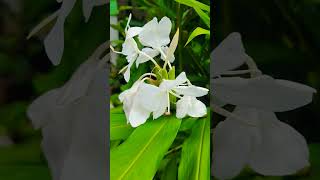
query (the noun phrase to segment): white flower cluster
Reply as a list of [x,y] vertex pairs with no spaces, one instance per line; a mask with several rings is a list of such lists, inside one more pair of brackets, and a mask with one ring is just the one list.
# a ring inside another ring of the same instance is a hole
[[[215,49],[211,55],[213,72],[211,81],[213,100],[211,105],[214,111],[226,117],[226,119],[218,124],[213,133],[213,159],[212,174],[219,179],[227,179],[237,176],[246,165],[262,175],[279,176],[293,174],[305,167],[309,166],[309,153],[307,144],[303,136],[288,125],[278,120],[274,112],[282,112],[292,110],[310,103],[316,90],[305,85],[285,80],[275,79],[267,75],[262,74],[252,59],[245,53],[239,33],[232,33]],[[236,107],[232,113],[222,107],[227,104],[235,105]],[[246,63],[249,68],[248,70],[233,70]],[[245,78],[233,75],[250,73],[250,78]]]
[[[192,117],[203,117],[207,112],[205,104],[195,98],[206,95],[208,93],[208,89],[192,85],[190,81],[187,78],[185,72],[181,72],[175,79],[175,68],[171,64],[175,61],[174,52],[178,44],[179,30],[177,30],[171,42],[170,41],[170,35],[172,24],[169,18],[164,17],[158,22],[157,18],[154,18],[142,27],[130,27],[131,13],[125,30],[126,35],[124,43],[122,45],[122,51],[120,52],[113,51],[120,54],[125,55],[129,64],[120,71],[125,71],[124,77],[127,82],[130,80],[130,70],[135,61],[137,66],[150,60],[155,66],[153,72],[142,75],[133,85],[130,89],[126,90],[119,95],[120,102],[123,102],[123,108],[126,115],[127,119],[131,126],[136,127],[146,122],[152,112],[154,120],[165,114],[170,114],[170,103],[175,103],[175,98],[180,98],[176,103],[176,118],[182,118],[188,115]],[[158,55],[165,62],[161,68],[155,59]],[[144,46],[141,50],[139,49],[135,38]]]

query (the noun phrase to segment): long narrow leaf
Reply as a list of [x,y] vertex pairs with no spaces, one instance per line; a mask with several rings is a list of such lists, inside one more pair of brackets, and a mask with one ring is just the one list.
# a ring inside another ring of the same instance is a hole
[[159,166],[165,154],[171,145],[175,138],[179,129],[181,121],[173,116],[167,116],[154,120],[150,121],[136,128],[126,141],[116,148],[111,150],[110,161],[111,169],[110,174],[111,180],[121,180],[125,179],[131,180],[152,179],[156,173]]
[[131,134],[134,129],[127,123],[126,116],[122,113],[112,113],[111,111],[110,116],[110,140],[118,140],[125,139]]
[[202,3],[198,1],[194,0],[175,0],[176,2],[186,5],[190,7],[197,7],[208,12],[210,12],[210,6]]
[[203,21],[207,26],[208,27],[210,28],[210,19],[209,15],[208,15],[199,8],[195,7],[194,8],[194,9]]
[[191,135],[188,138],[184,143],[182,149],[181,161],[179,166],[178,177],[179,180],[186,180],[184,179],[193,180],[210,180],[210,117],[198,119],[195,125],[193,126]]
[[192,40],[196,37],[200,35],[205,35],[203,34],[210,35],[210,31],[202,28],[201,27],[197,27],[191,34],[188,39],[186,44],[185,45],[185,46]]

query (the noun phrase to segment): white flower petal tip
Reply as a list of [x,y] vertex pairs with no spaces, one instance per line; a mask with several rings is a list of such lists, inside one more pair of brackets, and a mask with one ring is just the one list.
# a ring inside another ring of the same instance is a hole
[[45,50],[47,54],[48,58],[49,58],[53,65],[59,65],[63,54],[64,48],[64,35],[63,24],[61,21],[57,21],[56,24],[47,36],[44,41]]
[[158,22],[156,17],[150,21],[143,26],[141,31],[138,37],[140,41],[144,46],[148,46],[158,50],[162,48],[160,47],[167,46],[170,42],[170,37],[169,37],[171,30],[172,24],[169,18],[165,17],[162,18],[158,24]]
[[205,104],[198,100],[194,97],[190,96],[184,96],[178,101],[176,106],[177,108],[176,113],[176,117],[179,118],[183,118],[187,115],[191,117],[202,117],[206,115],[207,114],[207,110]]

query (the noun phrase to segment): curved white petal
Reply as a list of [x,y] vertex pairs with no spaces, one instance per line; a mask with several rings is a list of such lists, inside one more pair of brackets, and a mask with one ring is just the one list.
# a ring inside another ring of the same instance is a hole
[[134,56],[130,58],[132,60],[128,60],[129,62],[128,66],[124,74],[124,78],[126,82],[129,82],[130,78],[130,71],[131,67],[134,63],[135,61],[133,60],[137,57],[135,56]]
[[124,43],[122,45],[122,54],[128,56],[132,56],[136,54],[137,54],[137,50],[138,48],[136,43],[134,39],[133,38],[130,38],[126,39]]
[[128,28],[128,29],[126,33],[126,40],[128,38],[132,38],[138,35],[142,30],[142,28],[140,27],[132,27]]
[[202,117],[206,115],[207,113],[206,105],[200,101],[195,98],[196,97],[191,97],[191,101],[190,105],[188,109],[188,115],[192,117]]
[[309,153],[307,144],[303,136],[287,124],[283,123],[277,119],[274,113],[270,112],[260,112],[259,117],[261,121],[260,129],[261,139],[256,140],[253,147],[253,151],[251,155],[250,162],[250,166],[257,172],[264,175],[277,176],[281,176],[293,174],[305,167],[309,166]]
[[158,38],[160,47],[168,45],[170,42],[170,38],[169,36],[171,31],[172,25],[171,20],[167,17],[166,16],[162,18],[159,23],[158,30],[157,38]]
[[170,90],[177,86],[182,84],[186,82],[187,82],[188,79],[187,78],[185,72],[181,72],[176,78],[175,80],[163,80],[163,81],[160,85],[159,87],[164,90]]
[[148,110],[142,107],[139,103],[133,102],[133,104],[129,117],[129,123],[130,123],[132,127],[136,127],[142,124],[144,124],[150,115],[151,111]]
[[[159,54],[159,51],[155,50],[151,48],[143,48],[141,51],[149,56],[153,58]],[[137,59],[136,63],[136,67],[140,66],[139,65],[139,64],[149,61],[150,59],[143,54],[140,53]]]
[[212,77],[216,76],[226,71],[234,69],[238,67],[244,63],[247,57],[246,53],[241,40],[241,36],[239,33],[233,32],[235,33],[232,33],[225,39],[219,44],[219,46],[215,48],[211,54],[211,67],[212,73],[213,71]]
[[184,118],[187,114],[188,110],[188,105],[186,104],[187,102],[182,98],[183,99],[178,100],[176,104],[176,117],[182,119],[180,118]]
[[[161,48],[162,50],[165,54],[165,55],[169,56],[168,55],[169,48],[166,46]],[[170,57],[169,60],[170,63],[173,63],[175,59],[174,55]],[[161,59],[165,61],[165,56],[164,58],[163,54],[161,54]]]
[[163,17],[158,24],[157,19],[158,18],[153,18],[153,19],[143,26],[143,30],[140,32],[139,37],[139,41],[145,46],[153,47],[155,49],[159,49],[163,46],[165,46],[169,44],[170,42],[170,37],[169,37],[172,25],[170,19],[166,17]]
[[212,175],[220,179],[230,179],[238,175],[242,169],[247,163],[249,158],[251,145],[250,134],[251,129],[247,126],[243,126],[240,122],[236,121],[233,119],[227,119],[226,121],[220,122],[214,130],[213,135],[213,150],[212,159],[213,157],[212,166]]
[[142,27],[143,29],[140,33],[138,37],[142,45],[152,47],[156,46],[155,39],[155,34],[158,24],[157,19],[155,16],[152,20],[147,23]]
[[283,80],[276,80],[269,76],[264,75],[254,78],[246,79],[238,77],[233,77],[221,78],[213,79],[213,92],[215,96],[225,102],[230,104],[261,109],[268,111],[279,112],[291,110],[305,105],[312,101],[313,94],[315,90],[311,88],[301,84]]
[[168,106],[168,102],[169,103],[167,98],[167,94],[165,93],[161,93],[160,95],[159,93],[158,100],[159,101],[153,101],[156,102],[158,104],[158,108],[154,111],[153,112],[153,119],[157,119],[158,118],[165,113]]
[[158,87],[150,84],[142,83],[141,84],[136,96],[137,101],[146,109],[150,110],[151,111],[155,111],[160,108],[158,107],[160,106],[158,102],[159,101],[164,97],[165,93],[166,92],[161,91]]
[[179,94],[185,95],[187,96],[200,97],[206,95],[207,95],[209,90],[205,88],[200,87],[192,85],[190,86],[179,86],[174,88],[173,90],[177,92]]

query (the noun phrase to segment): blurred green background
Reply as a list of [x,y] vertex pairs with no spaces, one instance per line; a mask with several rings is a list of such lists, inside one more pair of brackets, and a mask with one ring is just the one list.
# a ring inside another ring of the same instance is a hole
[[46,161],[40,149],[41,135],[40,130],[34,130],[26,114],[26,109],[31,102],[40,95],[51,89],[63,85],[70,77],[77,67],[89,57],[96,47],[107,40],[109,35],[109,15],[106,6],[95,7],[90,18],[88,23],[84,23],[84,18],[82,12],[82,2],[78,1],[70,14],[67,18],[65,25],[65,46],[63,58],[59,66],[53,66],[47,57],[43,45],[43,39],[54,23],[51,23],[44,28],[36,36],[27,41],[26,37],[32,28],[60,7],[56,0],[43,1],[33,0],[24,1],[20,0],[2,0],[0,3],[0,180],[19,180],[23,179],[38,180],[42,180],[51,179],[49,171]]
[[[320,25],[319,21],[320,15],[320,1],[316,0],[264,0],[260,1],[252,0],[244,0],[240,1],[234,0],[215,0],[211,13],[213,38],[212,42],[216,45],[231,32],[240,32],[247,52],[256,62],[259,68],[266,74],[273,76],[274,78],[291,80],[311,86],[319,91],[320,85]],[[302,134],[307,140],[310,145],[311,159],[312,168],[306,171],[303,176],[293,176],[283,178],[285,179],[320,179],[320,110],[320,96],[316,94],[312,103],[308,105],[289,112],[277,113],[279,119],[289,124]],[[250,174],[252,175],[242,177],[242,179],[260,179],[263,177]]]

